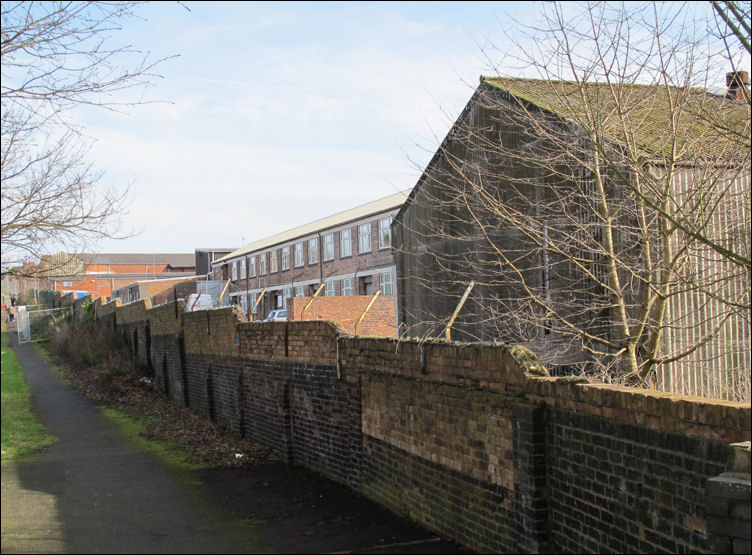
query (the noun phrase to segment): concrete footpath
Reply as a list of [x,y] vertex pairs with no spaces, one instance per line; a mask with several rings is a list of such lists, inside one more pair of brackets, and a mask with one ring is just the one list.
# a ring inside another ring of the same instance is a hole
[[465,553],[463,549],[397,518],[340,485],[298,467],[274,464],[258,469],[175,470],[133,444],[72,386],[63,383],[31,344],[18,345],[15,333],[8,334],[32,392],[34,407],[42,423],[59,441],[29,456],[2,465],[2,553]]

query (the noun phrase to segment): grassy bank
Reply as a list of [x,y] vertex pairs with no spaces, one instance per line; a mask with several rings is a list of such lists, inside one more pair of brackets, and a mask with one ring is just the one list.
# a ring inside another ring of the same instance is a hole
[[7,333],[2,331],[2,370],[1,374],[2,404],[2,461],[9,460],[28,453],[55,442],[56,438],[46,433],[44,428],[37,420],[31,410],[30,401],[30,392],[24,380],[22,368],[16,359],[15,355],[9,344]]

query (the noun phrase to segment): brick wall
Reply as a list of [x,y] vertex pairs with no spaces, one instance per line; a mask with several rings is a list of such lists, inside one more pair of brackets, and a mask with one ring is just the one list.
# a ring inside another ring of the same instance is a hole
[[582,380],[546,377],[532,355],[524,348],[493,345],[406,341],[346,336],[340,327],[326,321],[263,323],[248,322],[238,307],[188,313],[172,304],[141,311],[132,306],[115,308],[118,328],[150,330],[151,358],[157,378],[173,396],[242,437],[271,447],[285,460],[306,466],[348,486],[397,513],[480,552],[712,551],[723,545],[747,545],[722,525],[742,510],[709,498],[707,483],[724,471],[730,443],[750,440],[750,406],[586,383]]
[[[298,321],[325,320],[334,322],[349,334],[355,334],[355,325],[374,297],[359,295],[357,296],[320,296],[315,298],[307,310],[302,312],[312,297],[297,297],[288,299],[288,319]],[[370,309],[363,319],[358,329],[358,335],[365,336],[373,335],[395,337],[396,333],[394,302],[393,296],[379,295]]]

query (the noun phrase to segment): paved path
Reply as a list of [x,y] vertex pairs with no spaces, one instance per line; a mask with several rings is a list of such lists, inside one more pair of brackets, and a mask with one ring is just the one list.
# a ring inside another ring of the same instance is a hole
[[59,441],[47,448],[2,467],[2,553],[321,553],[344,552],[371,553],[462,553],[458,547],[394,517],[340,485],[299,468],[275,464],[261,469],[176,471],[134,445],[72,386],[64,384],[31,344],[17,345],[15,334],[9,333],[16,356],[24,368],[39,419]]

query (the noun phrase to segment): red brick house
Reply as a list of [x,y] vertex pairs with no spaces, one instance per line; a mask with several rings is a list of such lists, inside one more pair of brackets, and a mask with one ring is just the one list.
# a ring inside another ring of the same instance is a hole
[[100,298],[111,299],[114,290],[137,281],[149,279],[185,277],[195,275],[195,254],[154,253],[132,254],[61,254],[43,257],[37,273],[49,281],[49,288],[63,295],[73,293],[78,296],[91,295],[93,300]]

